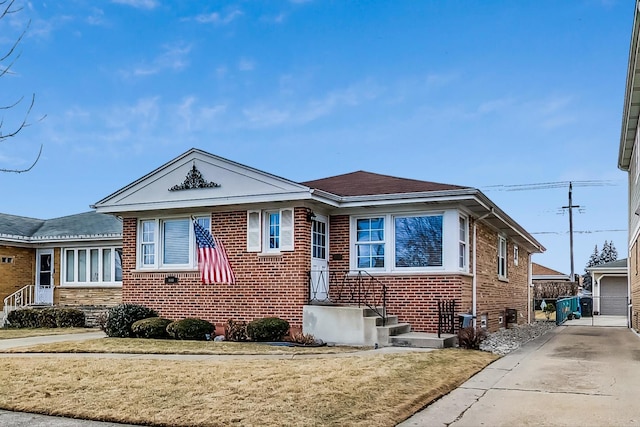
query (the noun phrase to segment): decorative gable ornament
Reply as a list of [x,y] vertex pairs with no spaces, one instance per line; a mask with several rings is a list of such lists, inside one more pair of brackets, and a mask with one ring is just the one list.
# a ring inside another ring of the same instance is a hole
[[200,171],[198,171],[194,163],[191,170],[187,174],[185,180],[182,184],[176,185],[170,188],[169,187],[169,191],[175,191],[192,189],[203,188],[217,188],[221,185],[214,182],[209,182],[204,179]]

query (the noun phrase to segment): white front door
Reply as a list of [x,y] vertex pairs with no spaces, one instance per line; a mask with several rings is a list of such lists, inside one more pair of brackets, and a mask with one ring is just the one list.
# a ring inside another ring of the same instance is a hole
[[37,251],[35,297],[35,304],[53,304],[53,249],[43,249]]
[[312,221],[311,239],[312,238],[311,252],[310,297],[310,301],[327,301],[329,292],[328,287],[329,282],[328,259],[328,239],[327,218],[323,216],[317,215]]

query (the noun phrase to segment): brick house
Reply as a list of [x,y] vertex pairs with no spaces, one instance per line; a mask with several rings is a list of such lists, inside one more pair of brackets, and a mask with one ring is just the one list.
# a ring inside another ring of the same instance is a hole
[[640,220],[640,186],[639,182],[640,170],[640,149],[638,129],[638,124],[640,117],[640,90],[637,79],[640,74],[640,63],[638,62],[640,46],[639,36],[640,32],[640,18],[639,13],[640,1],[636,1],[635,14],[633,24],[623,109],[622,124],[618,158],[618,167],[622,170],[628,172],[628,259],[627,265],[630,297],[629,304],[630,326],[640,332],[640,303],[640,276],[639,271],[640,259],[639,250]]
[[26,305],[55,305],[80,308],[91,314],[121,302],[122,274],[121,264],[122,242],[122,224],[120,219],[111,215],[88,212],[79,214],[46,220],[4,214],[0,214],[0,298],[3,315],[11,309]]
[[[492,331],[505,326],[505,308],[516,309],[518,323],[530,322],[531,255],[545,250],[540,243],[477,189],[387,176],[363,171],[301,183],[297,183],[196,149],[192,149],[96,203],[95,211],[120,216],[123,222],[123,250],[122,301],[147,305],[167,318],[200,317],[216,324],[219,333],[227,320],[246,320],[274,315],[288,320],[293,328],[305,330],[327,341],[367,344],[374,341],[369,337],[335,337],[332,331],[347,329],[342,312],[329,319],[326,312],[355,305],[385,307],[382,317],[409,325],[413,331],[432,332],[438,331],[438,300],[456,299],[458,312],[470,313]],[[223,242],[237,279],[235,284],[202,284],[197,266],[192,219],[209,228],[214,236]]]

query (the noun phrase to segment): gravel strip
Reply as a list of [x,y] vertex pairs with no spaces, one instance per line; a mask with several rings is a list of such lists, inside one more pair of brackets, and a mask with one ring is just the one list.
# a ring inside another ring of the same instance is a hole
[[532,324],[526,325],[511,326],[509,329],[503,329],[489,335],[480,345],[480,350],[491,352],[500,355],[505,355],[510,352],[515,350],[525,343],[547,333],[556,327],[555,322],[549,321],[538,321]]

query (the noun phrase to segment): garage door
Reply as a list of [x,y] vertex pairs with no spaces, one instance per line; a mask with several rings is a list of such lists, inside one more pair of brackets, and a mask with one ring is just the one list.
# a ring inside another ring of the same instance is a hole
[[601,293],[600,304],[601,308],[600,315],[617,315],[626,316],[627,312],[627,284],[626,279],[620,278],[609,278],[609,280],[601,280]]

